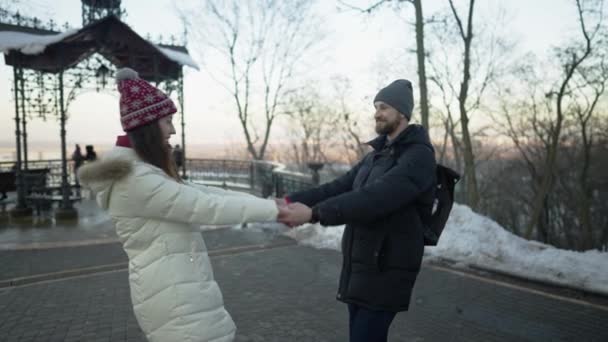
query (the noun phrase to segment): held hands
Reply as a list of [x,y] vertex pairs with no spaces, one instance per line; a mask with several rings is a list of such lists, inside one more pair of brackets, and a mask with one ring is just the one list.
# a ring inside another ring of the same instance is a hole
[[285,199],[283,198],[273,198],[277,206],[277,208],[279,208],[287,206],[287,203]]
[[275,199],[279,212],[277,219],[279,223],[280,222],[291,227],[299,226],[305,223],[310,222],[312,215],[312,210],[307,206],[301,203],[294,203],[286,204],[284,200],[280,199]]

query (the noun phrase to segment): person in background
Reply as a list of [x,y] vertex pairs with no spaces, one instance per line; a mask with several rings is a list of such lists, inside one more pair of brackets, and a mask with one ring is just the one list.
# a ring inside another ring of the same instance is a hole
[[81,150],[80,146],[76,143],[75,148],[71,158],[73,162],[74,175],[75,174],[77,174],[79,168],[81,167],[85,160],[85,158],[82,153]]
[[94,149],[93,145],[86,145],[85,150],[86,148],[86,154],[85,159],[87,162],[91,162],[97,160],[97,155]]
[[231,316],[225,309],[220,289],[215,279],[199,225],[233,225],[249,222],[275,221],[282,210],[273,200],[261,199],[251,195],[187,183],[180,179],[171,158],[169,139],[175,133],[172,118],[177,109],[171,99],[161,91],[138,76],[134,70],[126,68],[117,71],[116,76],[120,98],[120,120],[126,135],[118,137],[115,147],[98,161],[82,166],[79,173],[81,183],[95,192],[97,203],[112,216],[116,231],[129,260],[129,283],[134,314],[146,338],[152,342],[203,341],[224,342],[233,341],[236,328]]
[[183,166],[183,162],[184,158],[183,150],[178,143],[173,149],[173,158],[178,170]]

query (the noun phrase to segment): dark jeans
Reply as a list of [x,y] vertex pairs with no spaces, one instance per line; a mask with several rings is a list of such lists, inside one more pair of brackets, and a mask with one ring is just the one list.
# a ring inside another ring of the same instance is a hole
[[376,311],[368,309],[352,304],[348,304],[349,314],[349,326],[350,342],[386,342],[387,340],[389,328],[396,314],[395,312],[381,311]]

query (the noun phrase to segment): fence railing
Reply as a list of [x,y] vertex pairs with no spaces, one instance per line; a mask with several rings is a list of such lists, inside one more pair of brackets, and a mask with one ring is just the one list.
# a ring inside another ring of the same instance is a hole
[[287,171],[284,165],[277,163],[261,161],[228,160],[206,159],[187,159],[187,176],[191,181],[200,182],[205,184],[236,188],[246,188],[256,192],[265,197],[272,195],[279,197],[287,193],[302,190],[313,186],[312,175]]
[[[48,170],[46,182],[48,186],[57,187],[61,186],[62,178],[62,163],[61,159],[53,159],[51,160],[29,160],[27,164],[27,169],[33,171]],[[0,172],[6,172],[13,171],[16,161],[6,161],[4,162],[0,162]],[[75,179],[73,163],[72,161],[68,161],[68,183],[74,186],[76,181]]]
[[[189,180],[205,184],[227,188],[238,188],[247,189],[266,197],[272,195],[279,197],[287,193],[305,189],[314,185],[312,174],[308,174],[288,171],[284,165],[278,163],[263,161],[233,160],[225,159],[186,159],[187,170],[186,174]],[[48,169],[46,183],[50,187],[61,187],[62,165],[60,158],[52,160],[30,160],[27,165],[29,171]],[[73,161],[68,161],[68,181],[71,186],[76,185]],[[0,172],[8,172],[12,170],[15,164],[14,160],[0,163]]]

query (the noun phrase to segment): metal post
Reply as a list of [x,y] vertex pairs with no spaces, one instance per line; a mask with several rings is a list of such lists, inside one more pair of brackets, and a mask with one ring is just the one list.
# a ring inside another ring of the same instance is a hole
[[310,162],[306,165],[311,169],[312,173],[312,178],[313,186],[317,186],[320,185],[320,176],[319,171],[323,168],[324,164],[325,163],[317,162]]
[[25,102],[25,77],[23,73],[23,68],[21,71],[22,74],[20,79],[21,105],[22,134],[23,146],[23,169],[28,171],[28,156],[27,123],[27,114]]
[[186,160],[187,162],[186,153],[185,127],[185,117],[184,104],[183,81],[183,73],[181,68],[178,77],[178,100],[180,108],[181,120],[181,131],[182,153],[182,178],[186,179]]
[[61,186],[62,194],[62,199],[60,207],[56,214],[56,218],[63,218],[65,219],[77,217],[77,213],[69,199],[70,193],[70,185],[68,181],[67,159],[66,138],[66,132],[65,128],[66,120],[66,111],[64,97],[63,70],[58,75],[59,80],[60,110],[60,125],[62,166],[62,182]]
[[250,188],[251,190],[255,190],[255,165],[253,161],[250,161],[249,168],[249,176]]
[[23,69],[13,66],[14,76],[15,106],[15,123],[16,131],[15,129],[16,143],[16,152],[17,160],[14,169],[16,181],[17,195],[17,200],[15,208],[11,211],[11,215],[18,217],[31,215],[32,209],[27,207],[25,199],[25,185],[23,179],[21,153],[21,141],[20,122],[19,99],[19,81],[20,77],[23,77]]

